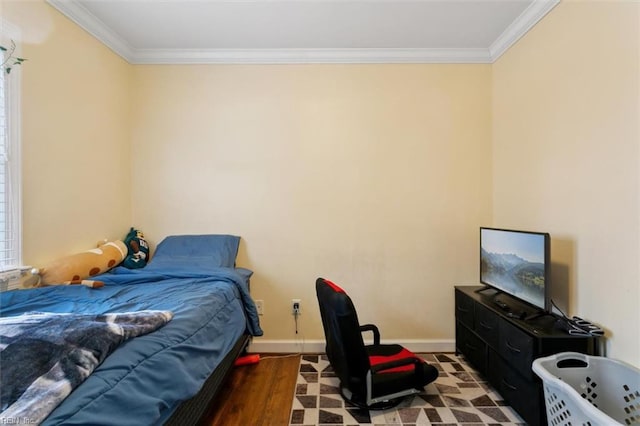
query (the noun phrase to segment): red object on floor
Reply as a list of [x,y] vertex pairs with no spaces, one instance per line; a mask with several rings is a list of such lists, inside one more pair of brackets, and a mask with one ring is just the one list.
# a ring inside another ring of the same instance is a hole
[[250,354],[252,355],[248,355],[240,357],[235,361],[234,366],[240,366],[244,365],[255,364],[259,362],[260,360],[260,355],[258,354]]

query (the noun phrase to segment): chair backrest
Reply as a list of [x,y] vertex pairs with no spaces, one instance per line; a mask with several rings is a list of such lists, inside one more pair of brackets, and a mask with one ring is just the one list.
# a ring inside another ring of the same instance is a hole
[[337,376],[343,384],[349,387],[365,386],[366,373],[370,368],[369,358],[364,344],[356,311],[350,298],[345,291],[335,284],[322,278],[318,278],[316,282],[316,290],[326,341],[326,354]]

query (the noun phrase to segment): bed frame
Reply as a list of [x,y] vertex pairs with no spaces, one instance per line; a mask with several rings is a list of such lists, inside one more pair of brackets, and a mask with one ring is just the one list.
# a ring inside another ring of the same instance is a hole
[[199,392],[192,398],[183,402],[176,410],[167,421],[164,425],[171,426],[182,426],[187,424],[194,425],[198,424],[202,418],[207,412],[212,402],[221,390],[226,380],[229,376],[233,368],[235,360],[242,354],[251,340],[251,336],[245,332],[237,341],[231,351],[227,354],[205,382]]

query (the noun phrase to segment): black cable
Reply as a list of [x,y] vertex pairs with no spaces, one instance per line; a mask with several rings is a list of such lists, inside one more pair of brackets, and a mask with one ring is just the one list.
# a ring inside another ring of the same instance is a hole
[[564,319],[570,320],[569,319],[565,313],[557,306],[553,300],[554,299],[550,299],[551,304],[560,312]]

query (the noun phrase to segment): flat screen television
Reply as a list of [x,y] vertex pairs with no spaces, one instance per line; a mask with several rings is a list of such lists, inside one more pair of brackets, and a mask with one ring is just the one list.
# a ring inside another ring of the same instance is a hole
[[548,292],[550,281],[550,237],[547,233],[480,227],[480,281],[485,285],[523,301],[545,312],[550,312]]

